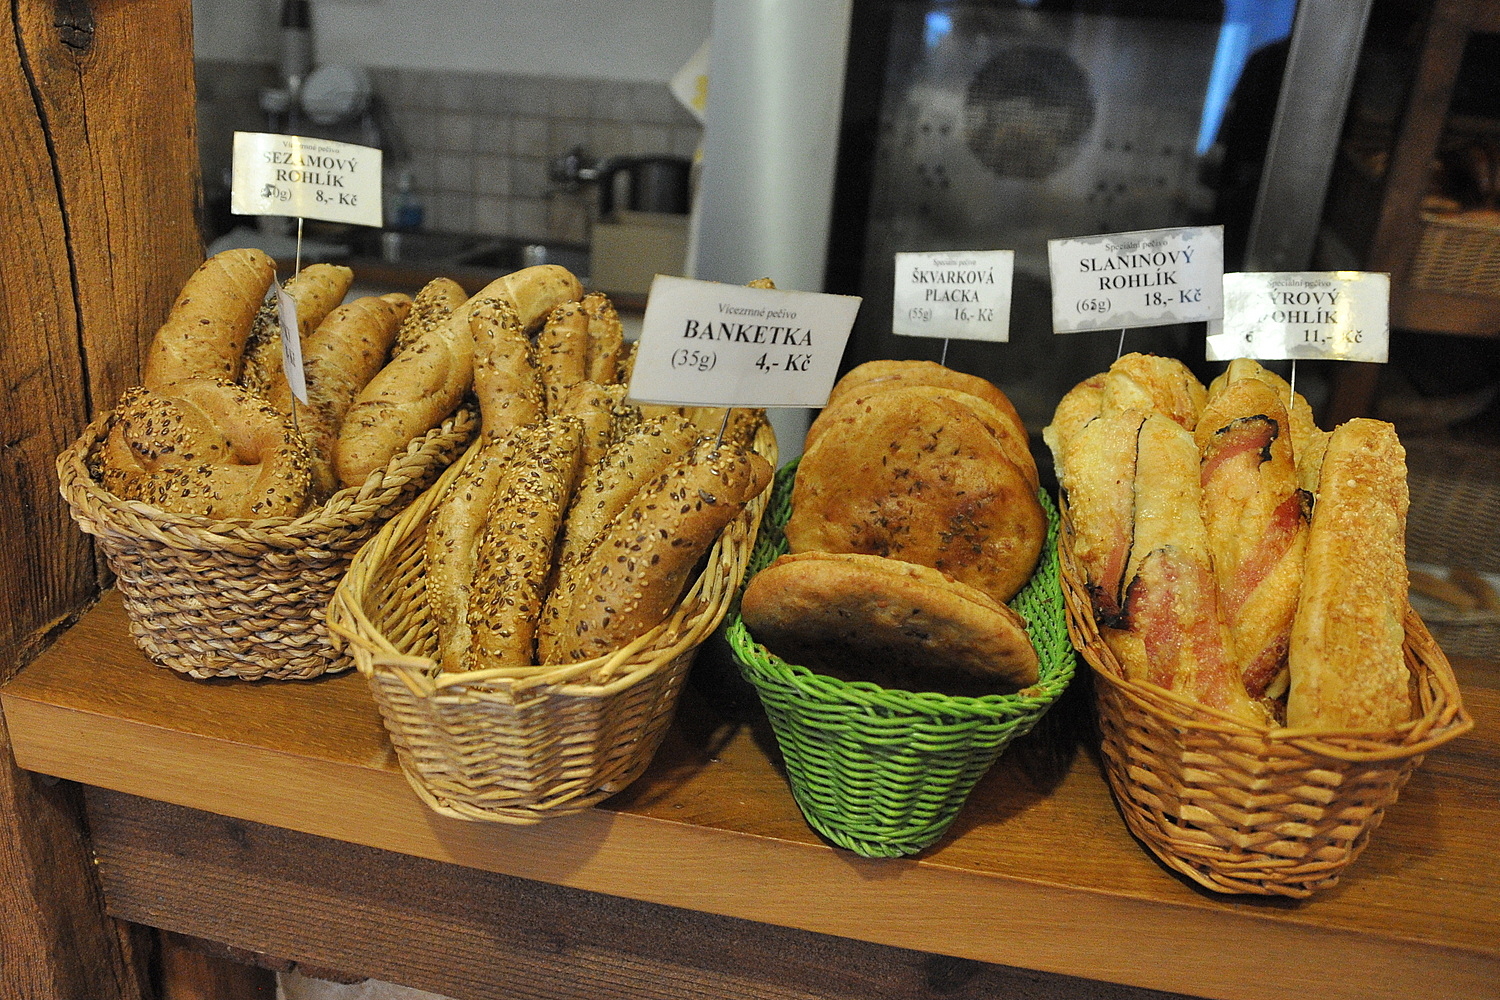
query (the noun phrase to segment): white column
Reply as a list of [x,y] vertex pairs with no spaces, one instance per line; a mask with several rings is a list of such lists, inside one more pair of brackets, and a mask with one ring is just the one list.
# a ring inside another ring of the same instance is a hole
[[[769,276],[783,290],[823,291],[852,0],[715,0],[702,166],[688,252],[688,274],[702,279],[738,283]],[[783,459],[799,454],[810,410],[772,410]]]

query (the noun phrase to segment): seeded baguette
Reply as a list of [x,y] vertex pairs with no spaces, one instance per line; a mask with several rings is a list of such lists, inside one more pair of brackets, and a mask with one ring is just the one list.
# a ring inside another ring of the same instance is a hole
[[607,529],[643,487],[686,453],[700,437],[697,427],[681,415],[669,414],[646,421],[612,447],[589,472],[570,503],[556,560],[555,580],[543,613],[552,623],[539,631],[538,654],[543,662],[554,662],[557,655],[555,644],[561,629],[561,618],[570,603],[561,596],[576,593],[585,562]]
[[546,409],[549,414],[561,412],[564,401],[573,387],[586,379],[588,370],[589,317],[581,302],[569,302],[561,305],[550,314],[537,337],[536,348],[538,366],[545,393]]
[[706,441],[652,480],[621,513],[589,557],[572,590],[555,590],[552,599],[564,602],[564,613],[544,617],[538,647],[555,650],[553,662],[572,662],[607,655],[664,621],[687,587],[692,572],[722,530],[750,501],[769,485],[773,473],[768,462],[757,454]]
[[467,616],[473,639],[465,663],[467,669],[514,668],[536,664],[535,637],[558,531],[578,475],[582,428],[574,418],[552,418],[516,432],[516,454],[499,479],[479,544]]
[[532,341],[526,336],[515,308],[499,298],[489,298],[478,303],[471,313],[470,329],[475,345],[473,382],[481,413],[482,432],[489,438],[503,437],[516,428],[537,422],[543,416],[543,388],[535,362]]
[[636,425],[640,418],[639,411],[625,401],[627,387],[620,385],[602,386],[589,381],[583,381],[571,387],[560,402],[557,414],[579,418],[583,426],[582,461],[584,469],[592,469],[616,441]]
[[497,487],[504,472],[515,461],[516,435],[507,434],[485,442],[442,496],[431,517],[425,536],[425,584],[429,607],[438,628],[440,667],[447,672],[462,671],[464,657],[471,644],[472,634],[468,617],[478,546]]
[[585,376],[589,381],[602,384],[610,384],[620,381],[618,374],[620,356],[624,345],[623,328],[613,303],[603,293],[595,292],[587,295],[580,301],[587,318],[587,362]]
[[223,377],[235,381],[242,371],[244,349],[252,323],[275,273],[275,262],[265,253],[252,249],[226,250],[204,262],[186,282],[162,326],[157,330],[148,349],[143,370],[143,383],[148,389],[193,377]]

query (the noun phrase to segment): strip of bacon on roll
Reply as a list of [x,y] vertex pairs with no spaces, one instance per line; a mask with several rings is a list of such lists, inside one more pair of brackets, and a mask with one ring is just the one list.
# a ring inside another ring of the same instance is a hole
[[1202,510],[1217,583],[1219,610],[1231,636],[1230,653],[1251,698],[1274,697],[1285,691],[1287,649],[1300,586],[1311,497],[1298,487],[1289,417],[1281,399],[1270,383],[1256,378],[1242,378],[1222,384],[1208,400],[1194,433],[1201,458]]
[[1136,441],[1133,537],[1124,590],[1124,629],[1104,628],[1100,630],[1131,678],[1144,680],[1258,726],[1271,721],[1265,709],[1250,698],[1230,655],[1227,631],[1219,613],[1209,542],[1201,511],[1198,450],[1192,433],[1168,417],[1153,413],[1142,422]]
[[1299,486],[1310,493],[1316,492],[1321,464],[1330,433],[1317,427],[1310,405],[1304,397],[1293,390],[1288,382],[1253,359],[1236,359],[1209,385],[1208,394],[1211,399],[1223,390],[1228,384],[1248,378],[1260,380],[1270,386],[1288,409],[1290,437]]

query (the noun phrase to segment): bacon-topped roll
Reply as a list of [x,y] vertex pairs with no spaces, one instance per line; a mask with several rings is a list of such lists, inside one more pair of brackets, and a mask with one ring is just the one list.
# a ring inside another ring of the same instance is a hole
[[1202,508],[1217,584],[1220,613],[1231,634],[1231,656],[1252,699],[1284,692],[1287,647],[1298,598],[1311,497],[1298,488],[1289,416],[1281,399],[1270,383],[1256,378],[1242,378],[1224,383],[1208,400],[1194,433],[1201,457]]
[[1193,700],[1258,725],[1269,722],[1268,712],[1249,697],[1230,655],[1227,631],[1219,613],[1209,542],[1201,512],[1198,451],[1192,433],[1168,417],[1153,413],[1142,422],[1136,442],[1133,537],[1125,574],[1123,630],[1104,628],[1102,634],[1130,676],[1175,691]]
[[1131,550],[1135,505],[1134,495],[1137,437],[1148,411],[1129,409],[1100,414],[1076,432],[1066,444],[1066,461],[1059,477],[1070,509],[1071,544],[1093,602],[1097,619],[1104,625],[1122,626],[1124,574]]

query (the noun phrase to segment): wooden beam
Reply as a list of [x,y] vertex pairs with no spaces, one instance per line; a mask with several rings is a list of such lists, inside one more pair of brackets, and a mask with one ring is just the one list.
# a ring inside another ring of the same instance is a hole
[[1419,61],[1386,174],[1386,189],[1371,246],[1375,248],[1367,265],[1369,270],[1390,272],[1393,287],[1404,284],[1419,237],[1419,206],[1430,184],[1431,160],[1443,128],[1478,0],[1435,0],[1425,29]]
[[183,935],[164,932],[160,935],[159,961],[160,975],[159,1000],[275,1000],[277,981],[276,972],[255,964],[248,956],[238,961],[206,942]]
[[314,965],[360,970],[380,979],[460,998],[524,995],[535,1000],[807,1000],[939,1000],[1021,995],[1041,1000],[1163,1000],[1176,994],[1091,982],[683,910],[478,871],[228,818],[100,789],[89,789],[88,805],[101,872],[113,914]]
[[[0,39],[0,327],[0,375],[9,391],[0,415],[0,562],[0,681],[14,674],[98,593],[102,575],[91,546],[72,524],[57,490],[53,461],[95,411],[136,378],[140,347],[202,252],[195,225],[196,162],[190,4],[185,0],[144,0],[98,4],[12,0]],[[81,825],[81,800],[75,787],[42,781],[16,768],[7,729],[0,723],[0,996],[42,1000],[134,998],[148,995],[141,939],[105,917]]]

